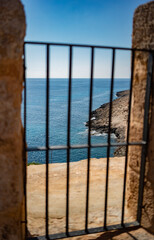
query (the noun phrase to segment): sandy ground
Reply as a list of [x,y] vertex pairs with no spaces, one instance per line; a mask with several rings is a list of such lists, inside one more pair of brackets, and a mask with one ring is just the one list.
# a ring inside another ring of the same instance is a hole
[[[29,232],[33,235],[45,235],[45,165],[30,165],[28,168],[27,196],[28,200],[28,226]],[[60,163],[58,164],[50,164],[49,167],[49,233],[52,234],[65,231],[66,198],[66,163]],[[69,202],[70,207],[69,212],[69,230],[71,231],[84,229],[85,223],[86,186],[87,172],[87,160],[82,160],[82,161],[70,163],[70,193]],[[91,159],[90,174],[90,183],[89,206],[89,228],[101,226],[103,225],[104,206],[105,188],[106,166],[106,158],[101,159]],[[115,157],[110,159],[108,202],[108,213],[107,223],[108,225],[120,223],[121,214],[123,183],[124,165],[125,157]],[[125,223],[133,220],[129,215],[126,208]]]

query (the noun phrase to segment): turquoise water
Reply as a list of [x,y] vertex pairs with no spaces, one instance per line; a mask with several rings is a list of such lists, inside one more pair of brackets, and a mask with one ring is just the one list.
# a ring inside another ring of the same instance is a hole
[[[45,131],[46,95],[46,79],[28,79],[27,81],[27,143],[29,147],[45,146]],[[67,112],[68,90],[68,79],[50,79],[50,98],[49,103],[50,113],[49,136],[50,145],[66,145],[67,141]],[[71,116],[71,144],[87,144],[88,137],[87,132],[87,127],[85,127],[85,122],[88,121],[89,97],[89,93],[90,79],[72,79],[72,93]],[[93,110],[99,107],[103,104],[109,101],[110,87],[110,79],[94,79],[93,100],[92,108]],[[114,91],[113,98],[116,99],[116,92],[129,89],[130,79],[115,79],[114,86]],[[49,162],[66,162],[66,150],[55,150],[50,153]],[[71,150],[70,161],[78,161],[87,158],[87,149],[75,149]],[[45,152],[30,152],[28,155],[28,163],[32,162],[45,163]],[[91,151],[91,157],[96,158],[106,157],[106,148],[93,148]],[[92,137],[92,143],[107,143],[107,135],[96,133]],[[110,156],[113,156],[115,148],[111,148]],[[115,142],[116,138],[112,134],[112,141]]]

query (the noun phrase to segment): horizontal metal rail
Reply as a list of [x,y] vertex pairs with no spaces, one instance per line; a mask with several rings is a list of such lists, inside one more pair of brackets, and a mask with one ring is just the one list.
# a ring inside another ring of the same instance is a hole
[[[102,232],[102,233],[106,231],[106,230],[111,231],[116,229],[117,230],[123,229],[123,226],[119,224],[114,224],[116,225],[112,225],[105,227],[107,228],[101,227],[93,228],[89,228],[88,231],[88,234],[93,234]],[[56,234],[50,235],[48,237],[48,240],[50,240],[66,238],[68,237],[66,233],[60,233]],[[72,237],[86,235],[87,233],[85,230],[78,230],[80,231],[75,231],[69,232],[69,237]],[[136,230],[139,226],[139,223],[136,221],[133,222],[127,223],[124,224],[125,229],[126,228],[130,228],[131,227],[132,229],[134,226]],[[26,239],[28,240],[46,240],[46,236],[40,236],[36,237],[30,237]]]
[[45,45],[54,46],[71,47],[75,47],[92,48],[109,49],[113,50],[113,49],[117,50],[121,50],[132,51],[130,50],[145,52],[154,52],[154,50],[150,49],[137,49],[135,48],[121,47],[106,46],[96,45],[81,44],[65,43],[61,43],[47,42],[43,42],[39,41],[41,42],[29,41],[25,41],[24,44],[37,45]]
[[[91,148],[108,147],[110,144],[110,147],[114,147],[125,146],[129,145],[130,146],[138,146],[136,145],[140,146],[148,144],[144,141],[140,141],[142,142],[133,142],[125,143],[127,142],[123,143],[115,143],[107,144],[109,143],[99,144],[92,144],[90,145]],[[89,146],[88,144],[84,144],[80,145],[70,145],[69,147],[65,145],[50,146],[49,145],[48,150],[67,150],[68,148],[73,149],[77,149],[88,148]],[[27,147],[26,151],[45,151],[48,149],[44,146],[41,146],[37,147]]]

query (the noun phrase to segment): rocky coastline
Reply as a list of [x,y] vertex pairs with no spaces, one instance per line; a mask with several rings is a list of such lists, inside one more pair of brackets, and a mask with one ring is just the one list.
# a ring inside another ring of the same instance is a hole
[[[126,139],[127,129],[128,109],[129,94],[129,90],[124,90],[126,91],[121,91],[116,93],[117,98],[112,102],[112,112],[111,129],[111,133],[114,133],[116,137],[118,142],[124,142]],[[109,123],[109,109],[110,103],[105,103],[91,113],[91,130],[94,131],[98,132],[102,134],[104,133],[108,133]],[[124,156],[125,154],[125,147],[119,147],[115,150],[114,155],[117,156]],[[89,126],[89,122],[86,122],[85,126]]]

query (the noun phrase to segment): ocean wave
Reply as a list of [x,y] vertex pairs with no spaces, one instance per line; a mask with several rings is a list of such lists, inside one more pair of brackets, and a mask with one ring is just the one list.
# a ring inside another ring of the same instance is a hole
[[81,132],[76,133],[79,135],[85,135],[86,134],[87,136],[88,132],[88,129],[85,130]]
[[91,130],[91,135],[96,136],[103,136],[103,134],[94,130],[92,132]]
[[91,133],[91,135],[95,135],[95,136],[100,133],[94,130],[92,130]]
[[113,133],[111,133],[111,138],[117,138],[115,134]]
[[[102,134],[94,130],[92,130],[91,133],[91,135],[99,136],[103,135]],[[85,129],[87,130],[77,133],[80,135],[85,135],[86,134],[87,136],[88,132],[88,129]]]
[[[105,132],[101,133],[100,132],[95,130],[91,130],[91,135],[94,136],[100,136],[107,137],[108,135],[108,133],[103,133]],[[88,129],[85,130],[80,132],[79,131],[78,135],[87,135],[88,133]],[[116,139],[117,138],[115,134],[114,133],[110,133],[112,134],[110,135],[112,139]]]
[[[103,133],[105,132],[101,133],[95,130],[92,130],[91,132],[91,136],[100,137],[100,136],[105,137],[109,136],[108,135],[108,133]],[[88,133],[88,129],[85,129],[87,130],[77,133],[80,135],[87,135]],[[112,139],[116,139],[117,138],[115,134],[113,133],[111,133],[111,137]]]

